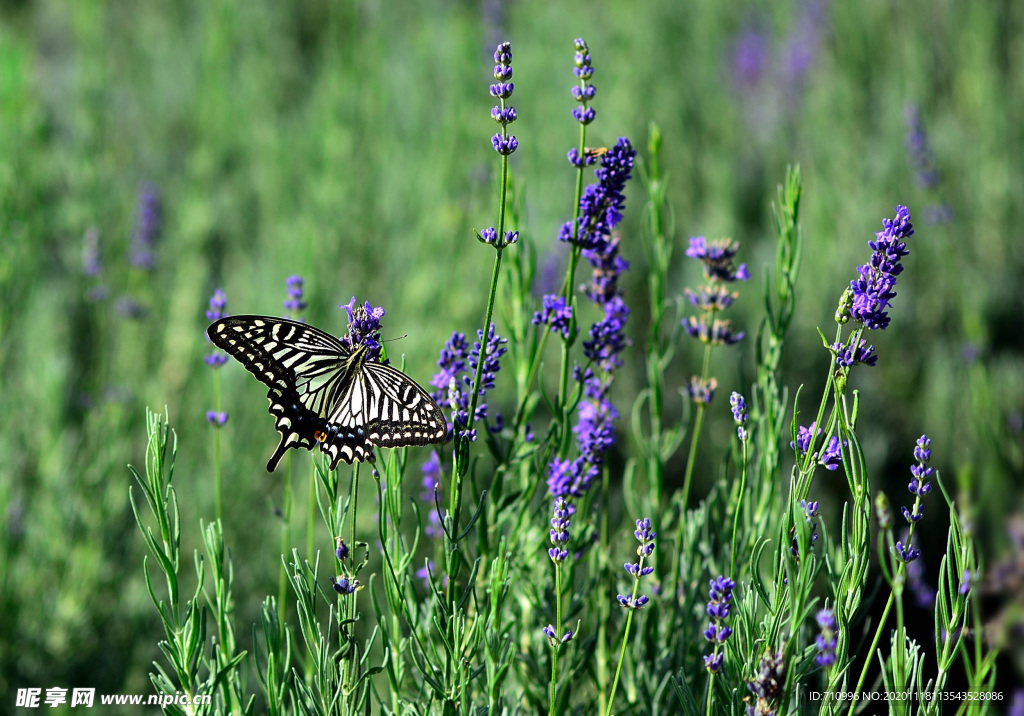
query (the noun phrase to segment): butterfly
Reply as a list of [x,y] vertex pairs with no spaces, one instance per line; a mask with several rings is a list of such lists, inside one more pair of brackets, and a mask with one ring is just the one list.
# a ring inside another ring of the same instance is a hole
[[368,360],[368,347],[359,343],[351,346],[317,328],[288,319],[239,314],[221,319],[208,326],[207,333],[212,342],[238,360],[247,370],[268,386],[269,413],[276,418],[275,427],[282,437],[266,468],[272,473],[289,448],[313,449],[316,445],[331,458],[331,470],[340,462],[374,461],[373,447],[400,447],[444,442],[448,434],[444,414],[431,396],[407,375],[389,365]]

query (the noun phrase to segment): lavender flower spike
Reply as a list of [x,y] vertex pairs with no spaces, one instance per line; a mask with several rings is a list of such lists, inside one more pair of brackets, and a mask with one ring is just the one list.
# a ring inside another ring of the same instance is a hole
[[[208,321],[217,321],[226,316],[226,308],[227,302],[226,297],[222,289],[217,288],[209,300],[209,307],[205,314]],[[212,368],[218,368],[226,363],[228,356],[215,348],[211,354],[204,356],[205,363]],[[211,424],[217,423],[217,419],[211,419],[209,413],[207,417]],[[227,419],[225,413],[224,422]],[[207,336],[206,341],[210,342]],[[219,424],[223,425],[223,421]]]
[[533,325],[548,325],[552,332],[561,334],[565,340],[569,338],[572,324],[573,314],[572,306],[567,304],[566,300],[563,296],[555,295],[544,295],[543,300],[543,309],[535,312],[532,321]]
[[551,523],[550,540],[553,546],[548,551],[550,559],[557,564],[563,562],[568,556],[567,544],[569,539],[570,513],[570,508],[564,497],[558,497],[555,501]]
[[[579,84],[572,87],[573,98],[580,104],[571,111],[572,117],[583,125],[589,125],[596,117],[596,110],[587,105],[596,93],[596,87],[588,82],[593,75],[593,68],[591,64],[591,58],[586,42],[581,38],[576,38],[575,43],[574,72],[579,80]],[[570,152],[570,161],[576,166],[583,166],[576,152]]]
[[636,530],[634,534],[639,543],[637,550],[638,559],[637,563],[626,563],[623,568],[634,577],[634,591],[627,595],[619,594],[616,599],[620,605],[628,609],[640,609],[650,601],[646,595],[636,595],[636,589],[640,579],[653,573],[653,567],[644,565],[645,560],[653,554],[654,548],[654,541],[657,534],[651,530],[651,524],[648,518],[636,520]]
[[[915,496],[914,505],[910,508],[903,506],[902,513],[907,521],[912,524],[918,522],[923,518],[925,507],[923,500],[931,491],[932,485],[929,481],[935,470],[927,465],[931,458],[930,440],[926,435],[922,435],[915,445],[914,454],[917,464],[911,467],[912,479],[908,486],[908,491]],[[914,551],[910,549],[909,545],[901,553],[912,555]],[[912,559],[904,559],[904,561],[912,561]]]
[[910,253],[904,240],[913,235],[914,231],[907,206],[896,206],[895,219],[883,219],[883,231],[876,233],[876,239],[868,243],[873,252],[870,261],[858,268],[859,277],[851,282],[853,301],[850,313],[853,319],[861,323],[868,329],[884,329],[890,324],[890,318],[887,311],[896,295],[895,289],[897,278],[903,270],[901,259]]
[[154,270],[156,263],[154,249],[160,233],[162,212],[160,197],[155,186],[151,184],[145,184],[139,192],[137,212],[136,229],[132,239],[132,247],[130,262],[133,267],[148,271]]
[[385,311],[383,307],[372,307],[368,301],[359,306],[354,296],[348,304],[338,306],[347,312],[349,324],[349,334],[341,339],[343,343],[351,347],[363,344],[368,350],[368,360],[378,362],[380,361],[382,347],[380,330],[381,324]]
[[578,223],[574,224],[571,220],[562,225],[558,240],[574,243],[582,247],[585,251],[605,252],[613,228],[621,221],[625,203],[625,187],[630,178],[636,154],[628,139],[621,136],[616,144],[601,156],[601,167],[594,172],[599,183],[587,185],[580,199]]
[[724,658],[724,651],[722,646],[733,633],[733,629],[724,623],[731,611],[732,593],[736,583],[731,579],[721,575],[710,582],[709,599],[706,610],[711,621],[703,633],[704,637],[714,645],[712,653],[704,656],[705,668],[713,674],[721,669]]
[[818,653],[814,660],[819,666],[826,667],[833,665],[836,661],[837,633],[838,629],[833,610],[823,609],[817,613],[816,619],[820,632],[816,639],[816,646]]
[[517,119],[515,108],[511,106],[506,106],[505,101],[513,95],[514,85],[511,81],[513,72],[511,65],[512,57],[511,46],[509,42],[503,42],[498,45],[494,54],[495,65],[493,75],[496,82],[489,87],[490,95],[499,100],[499,104],[492,108],[491,115],[496,122],[501,125],[501,131],[492,136],[492,146],[499,155],[506,156],[512,154],[518,148],[518,142],[515,136],[508,135],[506,127]]
[[744,397],[737,392],[733,392],[730,397],[730,403],[735,424],[737,425],[737,432],[738,438],[742,441],[746,441],[749,437],[749,432],[746,427],[747,419],[747,410]]
[[285,310],[297,315],[307,307],[307,303],[303,301],[304,289],[304,281],[302,277],[298,275],[293,275],[287,279],[286,284],[288,299],[283,303]]

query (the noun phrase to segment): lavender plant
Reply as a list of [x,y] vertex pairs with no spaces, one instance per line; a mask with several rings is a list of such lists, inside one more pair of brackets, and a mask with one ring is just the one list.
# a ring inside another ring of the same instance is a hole
[[[730,713],[852,713],[857,708],[834,694],[877,686],[916,693],[922,713],[934,713],[954,668],[963,668],[973,689],[992,689],[996,651],[967,647],[965,629],[981,629],[976,585],[980,567],[969,524],[931,466],[931,441],[923,436],[915,446],[906,537],[897,538],[895,520],[856,432],[864,406],[854,386],[867,369],[885,370],[885,356],[867,337],[892,325],[896,287],[915,231],[903,205],[869,244],[872,252],[840,299],[835,337],[818,353],[826,383],[810,421],[802,416],[802,390],[787,388],[781,365],[794,317],[802,248],[800,171],[790,168],[771,208],[776,240],[774,263],[751,273],[733,239],[690,238],[685,255],[701,263],[705,284],[679,295],[673,286],[675,242],[661,153],[666,138],[652,125],[646,158],[623,136],[610,147],[587,147],[597,117],[594,57],[583,38],[573,42],[572,124],[566,203],[572,214],[547,241],[565,254],[565,275],[539,297],[532,290],[539,241],[523,217],[524,184],[513,174],[512,155],[535,146],[514,136],[512,47],[503,41],[494,52],[491,116],[500,129],[489,139],[498,161],[494,225],[475,232],[491,270],[481,325],[450,325],[429,386],[450,419],[448,441],[439,448],[376,450],[372,463],[332,469],[327,461],[312,457],[305,554],[291,541],[291,465],[284,485],[278,593],[261,601],[248,662],[241,646],[230,545],[244,538],[223,526],[219,470],[215,521],[201,529],[206,557],[196,557],[194,596],[181,597],[181,521],[166,454],[171,434],[164,418],[149,416],[150,451],[145,478],[133,469],[153,516],[145,519],[132,497],[143,538],[167,583],[166,599],[146,580],[165,630],[164,657],[151,678],[161,693],[215,694],[213,713],[251,712],[264,708],[273,714]],[[939,484],[948,508],[948,538],[935,589],[935,653],[910,636],[902,602],[912,567],[921,558],[920,526],[932,484]],[[343,344],[365,346],[368,360],[400,362],[385,343],[384,308],[351,298]],[[759,325],[722,318],[738,299],[735,284],[761,278],[765,304]],[[712,348],[742,351],[745,333],[754,336],[755,371],[736,380],[712,365]],[[293,319],[318,302],[321,286],[293,275],[284,307]],[[635,170],[643,179],[647,202],[643,230],[626,221]],[[713,454],[718,471],[707,494],[690,495],[700,453]],[[636,515],[634,560],[618,571],[624,515]],[[700,359],[690,366],[683,334],[700,342]],[[210,303],[210,320],[221,317],[226,304],[219,289]],[[223,428],[217,377],[211,423]],[[730,392],[729,412],[713,398],[719,387]],[[674,458],[687,437],[690,449],[682,465]],[[730,428],[704,438],[705,427]],[[809,689],[827,696],[810,703]]]

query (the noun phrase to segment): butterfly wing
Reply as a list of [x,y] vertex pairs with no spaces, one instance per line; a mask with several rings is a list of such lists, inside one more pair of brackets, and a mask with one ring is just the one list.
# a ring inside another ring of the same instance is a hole
[[334,403],[343,387],[344,367],[351,354],[351,350],[332,336],[308,325],[286,319],[240,315],[225,318],[213,323],[207,331],[211,341],[241,362],[244,367],[268,387],[269,411],[276,419],[275,427],[281,434],[281,441],[267,465],[268,471],[274,470],[288,448],[312,449],[317,443],[317,432],[326,432],[326,406]]
[[362,425],[370,442],[375,445],[385,447],[420,445],[442,442],[447,437],[447,426],[443,413],[431,396],[405,374],[390,366],[379,363],[364,362],[356,380],[352,381],[349,398],[339,403],[331,415],[330,422],[342,426]]
[[[207,329],[211,340],[234,357],[268,387],[269,411],[275,418],[281,441],[268,463],[268,471],[273,471],[289,447],[312,449],[318,442],[322,451],[330,456],[332,470],[341,459],[347,462],[372,460],[374,446],[396,447],[443,441],[447,430],[443,415],[433,400],[414,381],[395,369],[381,364],[364,362],[361,351],[354,351],[332,336],[311,326],[286,319],[257,316],[232,316],[215,322]],[[402,401],[397,407],[390,404],[395,400]]]

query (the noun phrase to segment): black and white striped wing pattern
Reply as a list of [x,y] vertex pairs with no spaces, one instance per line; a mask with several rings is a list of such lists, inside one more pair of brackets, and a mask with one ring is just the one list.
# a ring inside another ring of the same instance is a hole
[[207,330],[212,341],[241,362],[243,366],[268,386],[269,411],[275,418],[282,439],[267,465],[272,472],[289,447],[311,449],[319,443],[321,450],[330,456],[332,470],[341,459],[348,463],[373,459],[373,447],[397,447],[442,442],[448,433],[443,413],[430,396],[404,373],[385,365],[366,362],[363,348],[351,349],[332,336],[311,326],[286,319],[258,316],[232,316],[215,322]]

